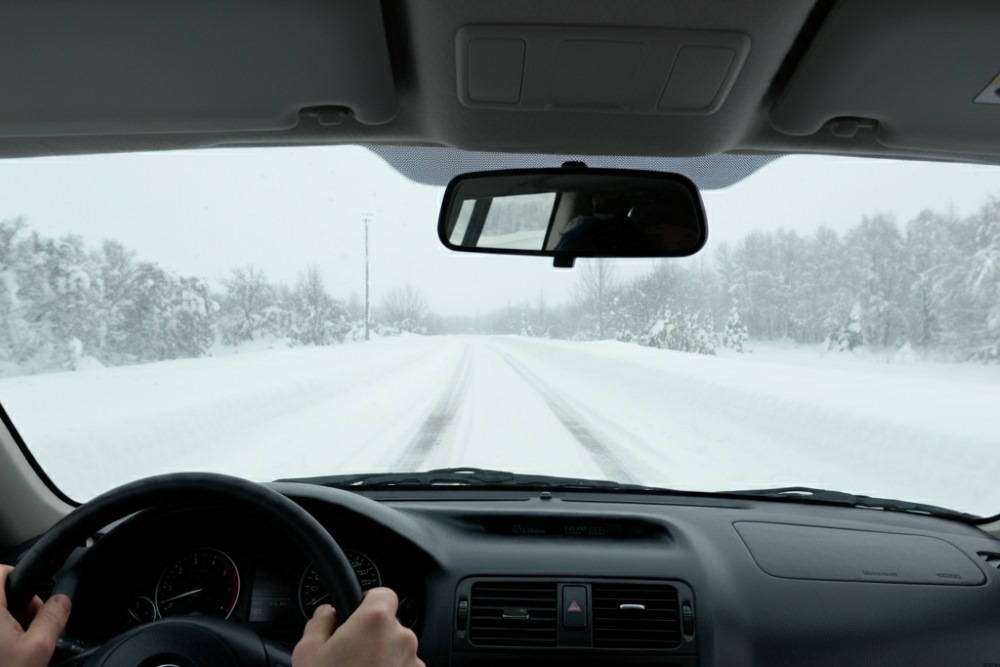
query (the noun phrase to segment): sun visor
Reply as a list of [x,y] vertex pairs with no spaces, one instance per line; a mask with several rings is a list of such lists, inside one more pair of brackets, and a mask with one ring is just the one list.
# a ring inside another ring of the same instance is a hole
[[972,0],[881,0],[843,0],[836,4],[771,111],[771,125],[780,132],[801,136],[814,134],[830,124],[834,134],[849,138],[859,127],[872,127],[880,144],[895,148],[969,152],[976,154],[1000,155],[1000,41],[996,32],[1000,22],[1000,4]]
[[465,26],[457,32],[457,93],[462,105],[473,108],[570,111],[611,111],[642,114],[712,114],[723,104],[750,50],[750,39],[738,32],[630,28],[505,25],[501,26]]
[[393,119],[397,105],[380,5],[370,0],[296,0],[290,3],[271,0],[87,0],[24,0],[5,3],[0,24],[0,87],[4,98],[0,110],[0,137],[213,131],[270,130],[294,127],[303,108],[331,106],[346,108],[362,124],[381,124]]

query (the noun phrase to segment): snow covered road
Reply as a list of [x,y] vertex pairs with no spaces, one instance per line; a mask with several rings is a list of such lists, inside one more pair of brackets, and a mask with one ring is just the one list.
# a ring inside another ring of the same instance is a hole
[[210,469],[261,479],[382,470],[416,470],[450,466],[473,466],[710,490],[792,485],[810,485],[939,504],[978,513],[1000,512],[1000,486],[993,483],[1000,471],[1000,375],[995,368],[786,362],[779,357],[716,358],[656,350],[613,342],[573,343],[521,337],[400,337],[338,347],[265,350],[221,357],[0,380],[0,399],[45,469],[72,496],[82,500],[125,480],[168,470]]

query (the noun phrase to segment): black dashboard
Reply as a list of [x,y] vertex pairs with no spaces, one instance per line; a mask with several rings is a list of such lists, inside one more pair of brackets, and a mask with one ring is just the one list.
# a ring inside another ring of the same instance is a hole
[[[428,665],[478,666],[559,664],[756,665],[1000,665],[1000,542],[972,525],[920,515],[782,502],[576,492],[483,491],[458,489],[360,494],[301,484],[274,485],[313,514],[347,552],[363,586],[384,585],[396,590],[402,602],[399,619],[419,635],[421,656]],[[275,528],[224,506],[142,512],[109,531],[74,565],[59,585],[76,587],[69,636],[99,643],[135,624],[168,615],[190,613],[223,615],[275,640],[294,643],[318,594],[305,557]]]

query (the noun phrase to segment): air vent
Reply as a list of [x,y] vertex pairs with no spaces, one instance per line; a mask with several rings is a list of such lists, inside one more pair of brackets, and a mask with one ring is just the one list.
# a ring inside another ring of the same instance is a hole
[[1000,553],[990,552],[978,552],[979,557],[983,559],[987,565],[996,569],[1000,569]]
[[653,584],[596,584],[592,584],[593,627],[593,647],[598,648],[634,648],[665,649],[678,647],[682,641],[677,588],[673,586]]
[[484,646],[523,647],[555,647],[557,637],[557,588],[555,582],[477,582],[472,587],[469,639],[471,643]]

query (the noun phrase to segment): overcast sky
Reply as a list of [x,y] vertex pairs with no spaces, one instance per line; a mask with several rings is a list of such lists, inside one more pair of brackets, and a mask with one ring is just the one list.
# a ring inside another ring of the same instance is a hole
[[[24,216],[31,228],[47,235],[79,234],[94,248],[105,238],[115,238],[136,251],[139,259],[152,260],[182,274],[203,276],[216,285],[236,266],[255,264],[273,280],[291,283],[307,264],[318,265],[332,294],[345,299],[364,290],[362,212],[373,212],[370,237],[373,301],[387,290],[408,282],[422,289],[435,310],[443,314],[476,313],[544,295],[551,302],[565,298],[579,272],[553,269],[546,259],[462,254],[443,249],[436,237],[436,224],[443,188],[417,185],[401,177],[376,156],[359,147],[243,149],[0,161],[0,219]],[[892,212],[903,223],[925,208],[944,210],[952,205],[961,216],[975,211],[988,195],[1000,195],[1000,168],[801,156],[780,159],[727,190],[704,192],[710,230],[709,251],[722,240],[735,241],[751,230],[795,227],[806,233],[823,224],[843,231],[867,215]],[[623,261],[623,270],[643,270],[649,260]]]

